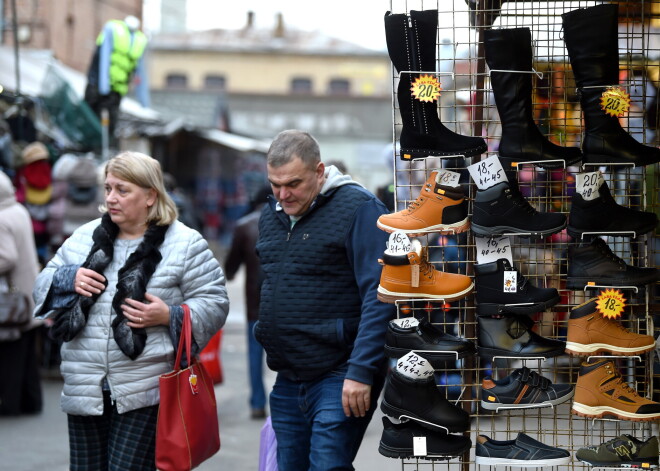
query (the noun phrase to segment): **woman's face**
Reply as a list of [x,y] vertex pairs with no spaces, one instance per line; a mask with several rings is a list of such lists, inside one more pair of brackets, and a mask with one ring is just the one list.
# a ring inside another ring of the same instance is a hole
[[156,192],[152,189],[146,189],[129,182],[122,180],[111,173],[108,173],[105,179],[105,201],[108,212],[112,221],[119,226],[122,231],[132,233],[146,230],[146,221],[149,209],[155,202],[156,198]]

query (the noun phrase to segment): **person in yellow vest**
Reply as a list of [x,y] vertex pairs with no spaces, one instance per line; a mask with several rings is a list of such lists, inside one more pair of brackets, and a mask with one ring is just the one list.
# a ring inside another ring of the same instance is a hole
[[147,38],[139,29],[141,21],[134,16],[129,15],[123,20],[110,20],[104,26],[96,41],[97,47],[88,71],[88,82],[85,94],[85,100],[100,119],[102,109],[107,109],[109,113],[109,129],[110,147],[117,148],[117,141],[115,131],[121,99],[128,92],[131,81],[135,77],[135,92],[138,100],[144,108],[149,106],[148,83],[144,61],[144,55],[147,44]]

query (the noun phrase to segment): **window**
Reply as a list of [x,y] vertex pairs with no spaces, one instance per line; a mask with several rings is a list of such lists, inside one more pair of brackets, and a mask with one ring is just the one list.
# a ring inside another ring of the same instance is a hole
[[168,74],[166,77],[166,88],[184,89],[187,88],[187,76],[183,74]]
[[332,79],[329,83],[328,90],[328,94],[333,95],[338,95],[345,96],[350,94],[350,84],[349,80],[345,79]]
[[293,78],[291,82],[291,92],[294,94],[312,94],[312,81],[308,78],[299,77],[297,78]]
[[204,81],[204,88],[207,90],[224,90],[226,85],[226,80],[225,76],[221,75],[215,75],[211,74],[205,76]]

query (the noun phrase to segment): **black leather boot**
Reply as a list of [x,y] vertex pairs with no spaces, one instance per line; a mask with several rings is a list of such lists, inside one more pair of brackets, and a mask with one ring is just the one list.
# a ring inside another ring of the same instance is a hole
[[508,316],[500,318],[482,317],[477,317],[478,323],[478,352],[481,357],[514,357],[518,358],[531,357],[542,357],[546,358],[553,357],[563,354],[565,349],[565,342],[540,336],[531,330],[534,323],[528,316]]
[[[498,150],[500,158],[507,158],[517,162],[540,161],[537,165],[547,169],[561,168],[578,162],[583,158],[579,148],[559,146],[551,142],[540,132],[533,119],[532,100],[532,55],[531,34],[529,28],[514,28],[512,29],[484,29],[485,60],[491,70],[490,79],[496,104],[502,127],[502,134]],[[509,72],[507,71],[519,71],[528,73]]]
[[399,419],[409,418],[417,421],[423,426],[435,431],[446,429],[451,433],[466,431],[470,426],[470,418],[468,413],[459,407],[449,402],[438,389],[433,376],[421,379],[413,379],[399,373],[396,369],[392,369],[385,382],[383,397],[380,408],[384,414]]
[[446,128],[439,119],[436,102],[422,102],[412,97],[411,86],[415,79],[422,74],[404,73],[408,71],[432,72],[436,70],[436,41],[438,18],[438,10],[415,11],[411,10],[410,15],[386,13],[385,18],[386,41],[389,55],[394,66],[400,74],[397,96],[403,126],[400,137],[401,159],[408,160],[430,156],[450,156],[461,155],[469,157],[481,154],[487,150],[487,146],[483,138],[460,135]]
[[660,162],[660,149],[640,144],[622,128],[617,117],[608,115],[601,107],[601,97],[607,86],[613,86],[619,84],[618,17],[618,6],[614,4],[604,4],[575,10],[562,14],[564,38],[578,89],[585,125],[585,132],[582,144],[583,163],[604,163],[633,164],[638,167]]

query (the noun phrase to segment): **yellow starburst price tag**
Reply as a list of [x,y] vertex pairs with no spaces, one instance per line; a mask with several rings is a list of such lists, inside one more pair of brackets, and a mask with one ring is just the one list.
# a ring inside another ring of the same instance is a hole
[[414,98],[423,102],[431,102],[435,101],[440,97],[441,85],[436,76],[430,75],[422,75],[414,79],[411,87],[411,91]]
[[630,107],[630,98],[629,94],[619,87],[608,87],[602,94],[600,103],[601,105],[601,109],[607,114],[613,117],[622,117],[627,113]]
[[626,305],[626,300],[620,290],[606,289],[597,297],[597,308],[605,318],[616,319],[620,317]]

